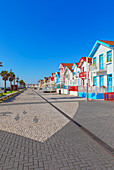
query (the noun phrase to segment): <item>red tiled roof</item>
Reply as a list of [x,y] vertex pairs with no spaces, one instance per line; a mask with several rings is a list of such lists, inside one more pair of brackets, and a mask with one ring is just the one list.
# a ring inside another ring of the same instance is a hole
[[[79,62],[77,66],[79,69],[84,61],[86,62],[86,57],[81,57]],[[92,63],[92,58],[88,58],[88,63]]]
[[60,63],[64,66],[71,66],[72,68],[73,64],[74,63]]
[[67,66],[68,69],[72,72],[73,72],[72,67],[73,66]]
[[101,40],[98,41],[100,41],[110,45],[114,45],[114,41]]
[[60,75],[60,72],[57,72],[58,75]]
[[88,62],[91,63],[92,63],[92,58],[88,58]]

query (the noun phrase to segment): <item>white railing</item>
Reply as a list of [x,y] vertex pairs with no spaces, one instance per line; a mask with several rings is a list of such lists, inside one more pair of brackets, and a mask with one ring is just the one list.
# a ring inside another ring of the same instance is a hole
[[[94,86],[88,86],[88,93],[106,93],[107,92],[107,88],[100,87]],[[79,86],[78,89],[79,92],[86,92],[87,91],[87,87],[85,86]]]
[[106,63],[98,63],[95,65],[91,65],[90,67],[90,71],[106,71],[107,69],[107,67]]

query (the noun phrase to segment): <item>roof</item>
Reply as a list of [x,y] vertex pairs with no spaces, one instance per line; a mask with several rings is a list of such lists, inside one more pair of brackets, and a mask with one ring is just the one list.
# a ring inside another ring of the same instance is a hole
[[113,47],[114,47],[114,41],[102,40],[97,40],[94,45],[88,56],[89,57],[93,57],[93,56],[101,44],[102,45],[103,45],[110,48]]
[[67,66],[65,69],[64,75],[65,74],[66,74],[68,68],[71,72],[73,72],[72,67],[73,66]]
[[114,46],[114,41],[101,40],[98,41],[100,41],[109,45],[110,45]]
[[72,72],[73,72],[72,67],[73,66],[68,66],[67,68]]
[[[85,63],[86,61],[86,57],[81,57],[79,62],[77,66],[79,68],[80,68],[84,61]],[[92,63],[92,58],[89,58],[88,56],[88,63]]]
[[74,70],[74,66],[77,66],[78,64],[79,63],[75,62],[72,67],[72,70]]
[[72,63],[60,63],[64,66],[72,66],[74,64]]
[[43,81],[44,80],[40,79],[39,82]]
[[58,75],[60,75],[60,72],[57,72]]

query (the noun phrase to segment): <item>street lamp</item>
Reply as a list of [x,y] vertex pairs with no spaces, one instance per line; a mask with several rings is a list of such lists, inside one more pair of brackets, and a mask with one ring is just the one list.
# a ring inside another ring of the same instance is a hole
[[[3,67],[2,62],[0,62],[0,67]],[[0,90],[1,92],[1,87]]]
[[9,79],[10,83],[10,90],[12,93],[12,87],[13,75],[12,69],[10,69],[10,75]]
[[88,102],[88,57],[86,57],[86,70],[87,68],[86,73],[86,80],[87,78],[86,87],[86,99]]

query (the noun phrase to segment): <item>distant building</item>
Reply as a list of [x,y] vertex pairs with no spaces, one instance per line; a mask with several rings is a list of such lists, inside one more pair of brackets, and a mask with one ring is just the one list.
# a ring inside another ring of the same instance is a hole
[[[81,57],[79,63],[78,62],[77,68],[81,69],[80,70],[79,77],[80,86],[86,86],[87,84],[87,74],[86,76],[87,70],[87,59],[86,61],[87,58],[85,57]],[[88,58],[88,83],[89,87],[91,84],[91,78],[90,67],[92,64],[92,58]]]
[[60,73],[60,83],[63,84],[65,83],[65,77],[64,72],[66,67],[72,67],[73,63],[61,63],[59,67]]

